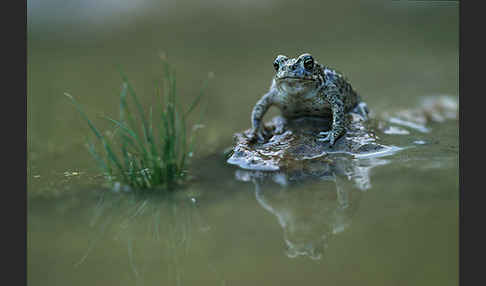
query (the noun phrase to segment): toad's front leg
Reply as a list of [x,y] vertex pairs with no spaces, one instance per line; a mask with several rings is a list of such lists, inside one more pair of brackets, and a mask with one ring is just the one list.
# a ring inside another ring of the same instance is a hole
[[261,131],[262,129],[261,122],[265,114],[271,105],[273,105],[273,100],[274,92],[275,91],[271,90],[261,98],[256,104],[253,109],[252,114],[252,127],[250,135],[250,141],[257,141],[264,142],[264,137]]
[[319,135],[327,135],[323,138],[318,138],[319,141],[329,141],[330,146],[333,146],[336,140],[340,138],[345,132],[345,121],[344,104],[340,98],[339,90],[337,88],[333,88],[333,89],[326,91],[326,97],[331,107],[333,120],[331,128],[329,131],[321,132],[320,131]]

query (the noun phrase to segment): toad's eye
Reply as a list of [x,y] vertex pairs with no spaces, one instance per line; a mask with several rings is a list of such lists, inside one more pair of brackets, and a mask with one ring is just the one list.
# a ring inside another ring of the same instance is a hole
[[275,71],[278,71],[280,67],[280,63],[281,63],[287,60],[288,58],[286,56],[282,55],[278,55],[275,59],[273,64]]
[[304,67],[307,71],[311,71],[312,70],[314,66],[314,62],[313,58],[309,56],[305,58],[303,63]]
[[276,60],[273,64],[275,71],[278,71],[279,67],[279,64]]

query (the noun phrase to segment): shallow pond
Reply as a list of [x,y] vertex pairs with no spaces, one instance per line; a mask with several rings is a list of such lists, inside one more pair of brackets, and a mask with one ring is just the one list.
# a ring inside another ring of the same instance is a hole
[[[305,174],[252,173],[227,164],[224,150],[233,144],[233,134],[249,127],[251,108],[268,88],[273,73],[272,62],[277,54],[297,55],[309,51],[321,62],[344,72],[377,117],[391,115],[420,106],[422,99],[441,94],[458,101],[458,7],[441,1],[418,4],[413,1],[357,1],[341,4],[307,0],[305,5],[292,1],[187,1],[137,1],[138,5],[108,1],[84,1],[79,5],[51,1],[30,1],[28,15],[28,173],[27,276],[29,285],[296,285],[458,285],[459,169],[459,124],[457,119],[428,123],[426,131],[393,123],[401,128],[378,133],[380,143],[407,148],[387,156],[357,159],[349,156],[337,156],[330,165]],[[94,121],[106,131],[114,128],[98,115],[117,115],[121,80],[115,66],[120,64],[147,106],[153,101],[155,87],[162,73],[158,56],[164,50],[177,71],[181,103],[188,103],[195,97],[208,73],[213,73],[206,96],[207,110],[191,170],[194,178],[187,187],[174,195],[142,197],[105,190],[97,169],[85,146],[86,138],[92,138],[89,129],[63,95],[65,91],[78,98]],[[266,120],[278,113],[272,109]]]

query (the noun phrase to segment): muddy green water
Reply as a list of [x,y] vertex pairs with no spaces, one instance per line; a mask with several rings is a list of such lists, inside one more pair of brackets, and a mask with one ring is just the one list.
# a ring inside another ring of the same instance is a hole
[[[285,183],[285,177],[246,181],[245,173],[224,163],[223,150],[232,144],[233,133],[249,127],[251,108],[268,87],[273,73],[272,62],[278,53],[294,56],[309,51],[319,60],[345,73],[375,113],[394,112],[417,106],[423,97],[440,94],[458,98],[458,7],[450,1],[346,1],[339,2],[307,1],[303,4],[297,1],[49,1],[29,1],[28,18],[28,175],[27,276],[29,285],[390,285],[458,285],[459,120],[430,124],[428,133],[413,131],[408,135],[380,135],[383,144],[412,147],[390,156],[354,162],[351,173],[329,172],[319,180]],[[195,179],[186,189],[171,197],[138,197],[104,190],[94,162],[84,145],[87,138],[93,138],[88,128],[63,95],[65,91],[78,98],[97,125],[108,131],[111,127],[99,115],[117,115],[120,79],[114,64],[120,64],[147,106],[152,102],[155,84],[162,74],[158,54],[165,50],[177,71],[181,102],[190,102],[209,73],[213,73],[206,98],[208,109],[192,168]],[[273,109],[266,118],[277,113]],[[415,144],[419,139],[427,144]]]

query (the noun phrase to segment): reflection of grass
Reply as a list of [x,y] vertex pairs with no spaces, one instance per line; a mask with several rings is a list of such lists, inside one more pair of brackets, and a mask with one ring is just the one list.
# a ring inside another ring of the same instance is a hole
[[[157,93],[159,109],[154,112],[151,107],[147,117],[133,88],[128,81],[126,76],[121,72],[123,86],[120,96],[120,109],[119,121],[107,116],[104,117],[117,127],[116,137],[110,138],[98,130],[87,116],[78,102],[70,95],[65,93],[85,120],[103,147],[103,152],[98,152],[93,143],[89,143],[89,151],[96,160],[110,183],[120,182],[137,190],[152,190],[156,189],[171,190],[187,177],[188,157],[192,155],[193,143],[193,136],[188,136],[187,119],[190,114],[198,105],[203,94],[203,89],[185,112],[176,102],[176,82],[175,71],[167,62],[163,61],[164,72],[163,85],[164,91],[162,95],[158,88]],[[132,113],[128,103],[128,96],[130,96],[137,112]]]
[[[194,248],[194,242],[203,243],[201,233],[209,232],[210,226],[201,212],[197,201],[200,197],[188,189],[175,192],[166,192],[154,194],[140,193],[118,193],[107,191],[97,192],[96,201],[93,205],[93,212],[89,222],[90,238],[84,255],[80,257],[74,266],[78,267],[89,260],[92,255],[97,256],[97,249],[105,249],[113,246],[112,239],[116,240],[118,245],[124,243],[130,268],[136,280],[136,285],[152,285],[146,279],[165,277],[168,285],[180,285],[191,269],[188,265],[193,265],[196,260],[201,262],[195,269],[198,270],[213,266],[209,262],[201,261],[201,253]],[[109,253],[118,255],[115,251]],[[160,285],[160,280],[155,282]]]

